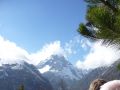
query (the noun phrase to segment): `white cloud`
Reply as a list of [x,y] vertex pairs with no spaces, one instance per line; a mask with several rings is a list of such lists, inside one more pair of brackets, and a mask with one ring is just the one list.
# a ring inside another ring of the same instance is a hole
[[75,54],[76,53],[74,49],[74,47],[76,43],[74,40],[70,40],[69,42],[65,43],[64,49],[66,53],[66,56],[68,56],[72,54]]
[[0,64],[8,63],[12,63],[16,61],[22,60],[24,60],[22,59],[27,60],[28,55],[29,56],[28,52],[18,46],[14,43],[10,41],[5,39],[1,36],[0,37]]
[[67,42],[66,44],[63,48],[61,45],[61,42],[59,41],[55,41],[50,43],[43,46],[42,49],[41,49],[34,53],[29,54],[26,50],[18,46],[13,42],[10,41],[6,39],[1,36],[0,37],[0,64],[5,63],[13,63],[17,61],[17,62],[23,60],[24,60],[32,64],[36,65],[41,61],[49,58],[53,55],[62,55],[66,57],[71,54],[73,53],[72,48],[73,46],[72,45],[73,41],[71,40],[69,44],[67,46]]
[[41,61],[49,58],[53,55],[64,55],[64,53],[65,55],[64,50],[61,46],[61,45],[60,41],[56,41],[49,44],[45,44],[47,45],[43,46],[43,48],[37,52],[30,55],[31,62],[36,65]]
[[77,50],[80,48],[84,48],[83,49],[87,48],[91,48],[89,54],[85,56],[84,60],[82,61],[79,60],[76,65],[80,68],[84,67],[85,68],[94,68],[99,67],[104,65],[108,65],[115,61],[118,57],[118,52],[115,51],[118,51],[113,48],[101,46],[100,43],[91,44],[88,40],[80,40],[80,37],[76,37],[71,40],[62,47],[60,41],[55,41],[51,43],[44,45],[42,49],[39,50],[35,53],[33,53],[29,54],[25,49],[21,48],[15,44],[15,43],[5,39],[1,36],[0,37],[0,64],[3,63],[11,63],[17,61],[17,62],[22,60],[26,60],[26,61],[35,65],[36,65],[41,61],[49,58],[53,55],[55,54],[60,55],[64,55],[66,57],[72,56],[78,52]]
[[91,48],[89,53],[86,55],[85,56],[84,60],[80,61],[82,60],[78,60],[76,64],[76,66],[79,68],[88,69],[92,68],[91,69],[103,66],[110,65],[111,64],[119,58],[118,55],[119,57],[119,52],[113,47],[106,47],[100,44],[102,43],[99,42],[95,42],[97,43],[91,44]]
[[92,43],[87,39],[83,39],[80,41],[81,47],[85,50],[86,50],[91,47],[93,43]]
[[[76,36],[72,39],[71,40],[65,43],[65,46],[63,47],[66,54],[66,56],[70,56],[70,55],[73,55],[76,54],[78,49],[80,49],[83,48],[83,46],[85,46],[86,45],[86,43],[84,43],[84,41],[80,39],[80,36]],[[89,43],[89,42],[86,42]],[[88,40],[87,40],[88,41]],[[83,44],[84,44],[84,45]],[[85,47],[84,48],[85,48]]]
[[73,55],[77,53],[76,48],[79,49],[78,47],[80,47],[81,41],[79,36],[77,36],[75,37],[66,43],[65,44],[62,48],[61,43],[60,41],[55,41],[50,43],[43,46],[42,49],[41,49],[35,53],[33,53],[30,55],[31,63],[36,65],[41,61],[49,58],[53,55],[62,55],[66,57],[64,58],[67,58],[71,55]]
[[51,55],[55,55],[53,54],[60,55],[65,55],[65,51],[64,50],[61,46],[61,45],[60,41],[57,41],[47,44],[41,49],[37,52],[35,53],[29,54],[25,49],[21,48],[15,44],[16,43],[10,41],[6,39],[1,36],[0,37],[0,64],[11,63],[17,62],[23,60],[27,61],[27,62],[35,65],[37,64],[42,60],[44,60],[51,57]]

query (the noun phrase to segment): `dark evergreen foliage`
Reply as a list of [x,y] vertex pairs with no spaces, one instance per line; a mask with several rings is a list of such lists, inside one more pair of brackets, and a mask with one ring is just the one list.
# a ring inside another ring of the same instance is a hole
[[103,43],[108,45],[112,44],[110,45],[120,46],[120,7],[119,9],[120,5],[120,0],[85,0],[88,6],[86,17],[87,23],[85,24],[83,23],[79,25],[78,32],[82,35],[95,41],[98,40],[104,41],[103,42]]

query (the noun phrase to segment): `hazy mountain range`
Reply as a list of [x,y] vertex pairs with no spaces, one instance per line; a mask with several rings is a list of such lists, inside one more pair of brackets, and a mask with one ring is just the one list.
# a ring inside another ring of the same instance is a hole
[[36,67],[23,61],[21,63],[9,64],[4,64],[0,66],[0,89],[3,90],[18,90],[18,88],[22,85],[24,85],[25,90],[52,90],[52,87],[48,80],[43,77],[39,72]]
[[97,78],[102,78],[106,80],[120,79],[120,72],[117,67],[118,63],[120,63],[120,60],[118,60],[114,63],[108,67],[102,67],[91,70],[87,70],[79,69],[75,67],[67,60],[66,60],[64,56],[54,55],[50,57],[50,58],[40,62],[37,66],[31,65],[33,64],[28,64],[27,62],[23,61],[17,63],[11,64],[1,64],[0,67],[0,89],[3,90],[18,90],[18,88],[22,85],[24,85],[25,89],[26,90],[88,90],[91,81]]
[[118,80],[120,79],[120,70],[118,68],[118,64],[120,63],[120,59],[118,60],[111,65],[106,67],[97,68],[92,70],[87,74],[84,76],[86,77],[84,77],[80,80],[81,82],[80,83],[81,89],[79,90],[88,90],[89,86],[92,81],[93,80],[99,78],[101,78],[107,81],[119,79]]

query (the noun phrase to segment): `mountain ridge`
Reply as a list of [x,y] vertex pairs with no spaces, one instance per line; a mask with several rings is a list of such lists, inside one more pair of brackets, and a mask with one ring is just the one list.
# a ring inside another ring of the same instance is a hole
[[80,82],[81,89],[79,90],[88,90],[90,83],[94,80],[98,78],[100,78],[106,80],[107,81],[114,80],[118,79],[116,80],[120,80],[120,70],[118,70],[118,67],[117,67],[120,62],[120,59],[118,59],[118,60],[114,62],[114,63],[109,66],[104,67],[100,67],[92,70],[83,77]]
[[41,90],[45,90],[47,89],[52,90],[52,87],[48,80],[43,77],[34,65],[30,64],[29,64],[26,62],[22,62],[22,63],[2,64],[0,67],[0,88],[3,90],[18,90],[18,89],[20,85],[24,85],[25,89],[26,90],[36,90],[40,89]]
[[64,56],[53,55],[52,57],[48,59],[43,61],[44,62],[40,62],[37,66],[37,67],[41,73],[41,70],[47,66],[48,68],[49,69],[45,71],[47,72],[42,73],[44,77],[48,79],[51,83],[54,89],[55,90],[79,90],[80,86],[79,85],[79,80],[83,77],[84,73],[83,71],[78,69],[71,64],[68,60],[66,60]]

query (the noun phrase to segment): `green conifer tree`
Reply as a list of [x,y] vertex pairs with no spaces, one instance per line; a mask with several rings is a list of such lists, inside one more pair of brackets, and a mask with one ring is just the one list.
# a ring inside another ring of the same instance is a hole
[[82,23],[79,25],[78,32],[82,35],[95,41],[98,40],[104,41],[103,42],[104,44],[111,45],[109,44],[113,45],[118,46],[120,47],[120,0],[85,0],[85,1],[87,4],[88,5],[86,17],[87,23]]

